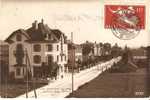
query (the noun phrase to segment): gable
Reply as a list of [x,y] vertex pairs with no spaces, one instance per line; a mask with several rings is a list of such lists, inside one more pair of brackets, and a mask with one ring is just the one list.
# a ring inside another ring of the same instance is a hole
[[18,42],[25,41],[31,38],[27,35],[27,34],[23,29],[19,29],[19,30],[13,32],[5,41],[9,43],[17,42],[18,40]]

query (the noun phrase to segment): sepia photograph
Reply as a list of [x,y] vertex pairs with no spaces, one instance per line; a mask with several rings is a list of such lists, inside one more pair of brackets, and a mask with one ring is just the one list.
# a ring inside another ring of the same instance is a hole
[[0,98],[66,98],[64,99],[73,98],[146,98],[150,96],[150,19],[150,0],[43,0],[1,0],[0,3],[0,74]]

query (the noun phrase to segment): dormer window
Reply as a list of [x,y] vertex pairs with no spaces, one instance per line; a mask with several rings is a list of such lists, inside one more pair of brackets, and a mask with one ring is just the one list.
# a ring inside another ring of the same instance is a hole
[[21,34],[17,34],[16,36],[16,40],[19,41],[23,40],[22,39]]
[[52,40],[52,38],[51,34],[46,34],[46,40]]

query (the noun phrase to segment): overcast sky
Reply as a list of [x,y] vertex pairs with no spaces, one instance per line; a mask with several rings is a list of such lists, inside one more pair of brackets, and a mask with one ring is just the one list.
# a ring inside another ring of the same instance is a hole
[[117,38],[112,34],[111,30],[107,29],[104,28],[104,2],[99,0],[96,0],[92,2],[66,2],[70,0],[66,0],[59,2],[60,1],[50,2],[21,2],[7,2],[3,1],[1,4],[0,15],[0,39],[3,40],[9,36],[12,32],[20,28],[25,29],[29,28],[36,19],[39,23],[43,17],[44,23],[49,25],[50,28],[55,29],[55,28],[59,29],[63,32],[70,38],[70,33],[73,32],[74,34],[74,42],[77,43],[82,43],[86,41],[87,40],[93,42],[95,41],[100,42],[109,42],[113,44],[116,43],[123,46],[127,44],[128,45],[133,47],[140,46],[144,46],[148,44],[150,39],[148,33],[150,33],[149,29],[145,30],[141,31],[139,35],[134,39],[130,40],[121,40]]

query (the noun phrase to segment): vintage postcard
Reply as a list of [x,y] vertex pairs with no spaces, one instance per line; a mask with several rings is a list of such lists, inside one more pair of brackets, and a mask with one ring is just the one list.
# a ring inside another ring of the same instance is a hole
[[150,0],[1,0],[0,3],[0,98],[133,98],[133,97],[137,98],[141,97],[144,98],[150,96],[150,19]]

